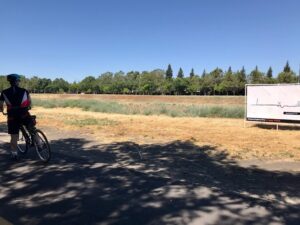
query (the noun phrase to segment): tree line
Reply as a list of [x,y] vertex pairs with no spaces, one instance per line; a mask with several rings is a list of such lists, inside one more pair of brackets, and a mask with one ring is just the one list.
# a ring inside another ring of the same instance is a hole
[[[140,72],[136,71],[132,71],[125,73],[121,71],[116,73],[106,72],[97,77],[92,76],[88,76],[79,82],[68,82],[62,78],[57,78],[53,80],[36,76],[29,78],[22,76],[21,81],[21,86],[33,93],[65,93],[108,94],[125,94],[148,95],[243,95],[245,91],[245,84],[263,84],[286,83],[297,83],[300,77],[292,70],[287,62],[282,71],[274,78],[271,66],[266,73],[259,70],[257,66],[247,75],[244,67],[236,71],[232,71],[231,66],[225,71],[219,68],[217,68],[208,73],[204,70],[201,75],[196,74],[192,68],[190,72],[186,77],[181,67],[175,76],[170,63],[166,70],[157,69],[150,72],[146,71]],[[10,86],[6,80],[6,76],[0,76],[0,91]]]

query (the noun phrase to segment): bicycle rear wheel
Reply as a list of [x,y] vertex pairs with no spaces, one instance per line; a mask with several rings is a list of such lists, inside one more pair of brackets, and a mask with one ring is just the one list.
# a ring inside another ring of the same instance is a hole
[[51,157],[51,151],[50,146],[48,142],[47,138],[43,132],[41,130],[37,129],[34,138],[34,143],[38,157],[45,163],[49,161]]

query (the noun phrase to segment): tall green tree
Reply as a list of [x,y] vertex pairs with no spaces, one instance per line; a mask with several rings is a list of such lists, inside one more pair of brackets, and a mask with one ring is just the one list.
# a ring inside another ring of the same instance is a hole
[[290,69],[288,62],[287,62],[282,72],[278,74],[277,79],[278,82],[281,83],[296,83],[297,81],[297,77],[295,73]]
[[228,70],[225,74],[223,78],[221,83],[220,84],[220,89],[221,93],[224,92],[228,95],[229,94],[235,94],[235,93],[237,90],[237,83],[233,74],[231,67],[230,66]]
[[202,94],[206,95],[210,95],[214,93],[214,86],[215,84],[212,76],[210,75],[212,74],[207,74],[202,78],[200,79],[202,79],[201,86],[201,90]]
[[272,66],[270,66],[267,72],[266,77],[266,83],[270,84],[275,83],[275,80],[273,78],[273,71],[271,67]]
[[186,89],[189,94],[194,95],[200,92],[201,88],[201,78],[200,80],[199,76],[194,76],[190,78],[189,78],[187,82],[187,89]]
[[194,77],[195,76],[194,69],[192,67],[190,74],[190,78]]
[[126,87],[125,73],[123,71],[119,71],[114,74],[112,86],[113,92],[115,94],[120,94],[124,93],[124,90]]
[[178,78],[183,78],[184,76],[184,74],[182,68],[180,68],[177,75]]
[[212,81],[213,89],[213,94],[216,95],[214,94],[219,94],[221,93],[222,87],[220,85],[222,81],[224,75],[222,70],[221,69],[217,67],[217,68],[215,69],[211,72],[210,72],[209,76],[213,77],[212,78],[211,83]]
[[113,73],[110,72],[106,72],[102,74],[97,78],[97,82],[100,90],[100,93],[111,94],[114,92],[113,89]]
[[267,78],[272,79],[273,77],[273,71],[271,67],[270,66],[267,72]]
[[94,93],[98,93],[99,88],[96,81],[96,78],[92,76],[88,76],[84,78],[79,84],[80,91],[88,94]]
[[283,70],[283,72],[287,73],[291,72],[291,69],[289,65],[289,62],[287,61],[285,66]]
[[204,78],[207,74],[206,75],[206,70],[204,69],[202,74],[201,77],[202,78]]
[[143,94],[161,94],[162,91],[161,86],[164,81],[164,77],[163,74],[159,73],[156,71],[149,72],[147,71],[143,71],[141,75],[141,77],[140,92]]
[[164,92],[164,87],[163,89],[162,84],[164,81],[164,71],[160,69],[156,69],[150,72],[150,73],[153,78],[153,82],[154,82],[156,87],[155,92],[155,94],[163,94]]
[[257,65],[253,71],[252,70],[249,76],[249,80],[251,84],[257,84],[264,83],[264,74],[258,70],[258,69]]
[[239,70],[237,73],[237,77],[238,81],[244,84],[246,84],[247,80],[247,77],[246,72],[244,66],[243,66],[240,72]]
[[166,78],[168,79],[172,79],[173,75],[173,71],[171,65],[169,64],[167,69],[166,72]]
[[228,73],[232,74],[232,69],[230,65],[227,72]]
[[38,80],[40,81],[38,82],[39,84],[39,88],[38,90],[40,93],[45,92],[45,88],[49,85],[50,85],[52,81],[50,80],[52,79],[43,78]]
[[79,90],[79,86],[77,82],[74,82],[70,84],[69,89],[69,93],[78,94]]
[[188,85],[187,79],[181,77],[177,77],[174,81],[175,94],[178,95],[182,95],[186,94]]
[[46,87],[47,90],[45,91],[53,93],[57,93],[60,92],[58,93],[68,92],[69,88],[69,83],[65,80],[62,78],[57,78],[53,80],[53,82]]
[[128,88],[129,92],[129,93],[133,94],[137,94],[138,93],[138,89],[140,74],[138,71],[131,71],[126,74],[126,88]]
[[238,85],[238,94],[243,95],[245,92],[245,86],[247,82],[247,77],[246,72],[244,66],[243,66],[241,70],[236,72],[235,74],[236,78],[236,81]]
[[161,83],[162,87],[161,88],[162,94],[171,95],[173,95],[175,93],[174,80],[172,79],[166,79]]
[[29,91],[34,93],[39,92],[39,80],[41,79],[36,76],[33,76],[29,81],[29,85],[28,89]]
[[295,73],[291,71],[292,72],[283,72],[279,73],[277,79],[279,83],[296,83],[297,81],[297,77]]

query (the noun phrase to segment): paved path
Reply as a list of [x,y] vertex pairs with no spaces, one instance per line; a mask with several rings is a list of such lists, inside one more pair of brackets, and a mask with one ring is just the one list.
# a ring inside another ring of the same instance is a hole
[[[228,225],[241,224],[291,224],[300,225],[300,172],[276,171],[272,167],[265,170],[252,166],[248,163],[247,168],[233,162],[226,160],[226,155],[221,154],[209,156],[213,148],[209,146],[199,147],[187,142],[174,142],[163,145],[147,145],[139,146],[134,143],[116,143],[109,145],[102,145],[89,140],[88,136],[73,132],[69,133],[51,129],[46,129],[53,151],[53,159],[47,166],[39,162],[33,150],[18,162],[9,161],[5,146],[8,136],[2,131],[0,138],[0,224],[56,224],[77,225],[102,224],[126,224],[131,225],[152,224],[223,224]],[[143,159],[139,159],[138,150],[143,151]],[[300,165],[295,163],[294,168]]]

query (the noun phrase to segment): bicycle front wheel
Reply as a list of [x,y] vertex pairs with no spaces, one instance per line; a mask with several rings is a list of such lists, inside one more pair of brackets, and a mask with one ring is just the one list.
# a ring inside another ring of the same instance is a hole
[[50,146],[48,142],[47,138],[44,133],[40,130],[37,129],[34,138],[34,143],[38,157],[45,163],[49,161],[51,157],[51,151]]

